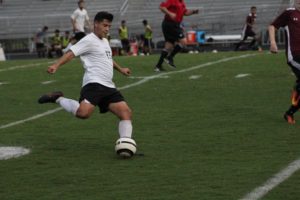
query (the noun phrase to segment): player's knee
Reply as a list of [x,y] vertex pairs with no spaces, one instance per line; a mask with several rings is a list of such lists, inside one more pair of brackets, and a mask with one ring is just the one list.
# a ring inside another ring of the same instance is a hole
[[81,119],[88,119],[91,115],[91,113],[84,111],[80,111],[79,109],[76,113],[76,117],[80,118]]
[[122,120],[131,120],[132,116],[132,112],[130,108],[129,108],[122,110],[119,114],[119,118]]

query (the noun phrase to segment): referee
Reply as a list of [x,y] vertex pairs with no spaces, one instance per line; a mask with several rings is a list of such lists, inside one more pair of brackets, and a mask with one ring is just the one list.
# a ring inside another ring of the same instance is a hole
[[176,54],[181,51],[182,47],[186,44],[186,39],[184,35],[184,32],[181,26],[181,23],[183,19],[183,16],[189,16],[194,14],[198,14],[199,10],[197,9],[194,10],[188,9],[186,7],[184,0],[167,0],[160,4],[160,9],[165,15],[164,19],[162,23],[162,29],[165,40],[165,44],[164,48],[161,53],[160,57],[154,71],[159,72],[163,70],[162,65],[164,61],[171,67],[173,68],[177,67],[174,64],[173,59]]

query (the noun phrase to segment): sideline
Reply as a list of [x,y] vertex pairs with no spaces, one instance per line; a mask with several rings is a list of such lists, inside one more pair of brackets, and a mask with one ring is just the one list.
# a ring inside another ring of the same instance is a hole
[[[175,74],[187,72],[195,70],[209,66],[226,62],[254,56],[258,55],[256,54],[245,54],[245,55],[230,57],[206,63],[188,68],[176,71],[172,71],[163,73],[156,74],[151,76],[145,77],[141,80],[131,84],[126,85],[117,89],[122,90],[137,86],[157,78],[165,77],[166,75]],[[26,119],[21,120],[17,121],[4,125],[0,125],[0,130],[14,126],[30,121],[49,115],[64,109],[60,107],[52,110],[49,110],[43,113],[35,115]]]
[[47,62],[37,63],[33,64],[23,65],[10,67],[8,68],[0,69],[0,72],[10,71],[18,69],[22,69],[32,67],[34,67],[46,64],[51,64],[55,62],[53,61],[49,61]]
[[300,157],[299,159],[292,162],[286,167],[269,179],[263,184],[244,196],[243,198],[242,198],[238,200],[256,200],[260,199],[264,196],[270,191],[280,184],[286,180],[296,172],[300,169]]

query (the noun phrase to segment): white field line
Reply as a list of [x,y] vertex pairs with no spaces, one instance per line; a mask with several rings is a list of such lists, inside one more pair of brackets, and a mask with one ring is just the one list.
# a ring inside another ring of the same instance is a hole
[[13,70],[26,68],[38,66],[45,64],[50,64],[54,62],[55,61],[51,61],[51,62],[38,63],[25,65],[16,66],[3,69],[0,69],[0,72],[11,71]]
[[242,78],[252,75],[250,74],[239,74],[234,77],[236,78]]
[[41,82],[41,84],[46,85],[56,82],[56,80],[50,80],[52,81],[47,81]]
[[[221,59],[217,61],[210,62],[195,66],[185,69],[163,73],[161,73],[143,78],[143,79],[134,83],[126,85],[117,89],[122,90],[137,86],[147,82],[154,79],[164,77],[171,74],[175,74],[182,73],[195,70],[213,65],[222,63],[243,58],[251,57],[252,56],[256,56],[256,54],[244,54],[246,55],[232,57]],[[64,108],[58,107],[60,108],[53,109],[37,115],[32,116],[32,117],[14,122],[4,125],[0,125],[0,130],[14,126],[30,121],[49,115],[59,111],[63,109]]]
[[[134,79],[143,79],[149,77],[147,76],[131,76],[127,78]],[[166,79],[170,77],[168,76],[161,76],[157,78],[165,78]]]
[[201,75],[193,75],[188,78],[191,80],[193,80],[198,79],[202,77]]
[[59,111],[63,109],[64,108],[60,107],[58,108],[44,112],[45,113],[38,114],[23,120],[16,121],[5,125],[0,126],[0,129],[3,129],[18,125],[26,122],[30,121],[46,116],[54,113]]
[[17,158],[19,157],[30,153],[30,149],[28,149],[21,147],[4,147],[0,146],[0,160],[6,160],[12,158]]
[[254,190],[247,194],[242,198],[239,200],[256,200],[260,199],[264,196],[270,191],[277,186],[286,180],[296,172],[300,169],[300,159],[299,159],[290,163],[287,167],[283,169],[272,177],[273,178],[268,179],[265,183],[258,187],[254,189]]

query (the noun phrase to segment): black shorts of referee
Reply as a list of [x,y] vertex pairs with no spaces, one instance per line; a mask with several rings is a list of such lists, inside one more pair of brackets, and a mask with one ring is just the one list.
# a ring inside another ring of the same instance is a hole
[[184,34],[184,32],[180,24],[180,23],[168,20],[163,20],[162,25],[162,29],[164,37],[166,42],[174,43],[185,37]]

